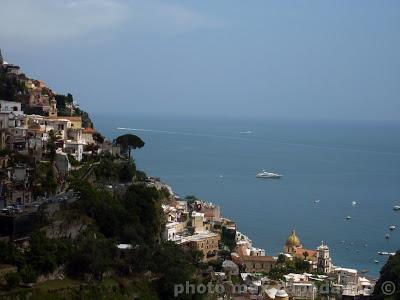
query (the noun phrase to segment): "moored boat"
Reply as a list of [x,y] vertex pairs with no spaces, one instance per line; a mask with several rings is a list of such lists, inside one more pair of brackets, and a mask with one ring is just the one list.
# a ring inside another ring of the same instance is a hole
[[282,177],[282,175],[270,172],[268,172],[264,170],[262,170],[262,172],[257,173],[256,177],[259,178],[272,178],[277,179]]

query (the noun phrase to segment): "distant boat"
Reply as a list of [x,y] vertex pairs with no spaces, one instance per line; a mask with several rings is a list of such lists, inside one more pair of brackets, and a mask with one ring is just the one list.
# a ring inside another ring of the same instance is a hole
[[367,269],[363,269],[365,270],[361,270],[361,274],[362,272],[364,274],[369,272],[369,270]]
[[393,256],[396,254],[394,253],[384,251],[382,252],[378,252],[378,255],[385,256]]
[[354,206],[358,203],[356,201],[352,201],[352,206]]
[[352,218],[349,216],[347,216],[346,219],[349,220]]
[[374,260],[374,261],[377,265],[379,262],[378,260]]
[[395,227],[397,226],[393,225],[388,228],[392,231],[393,231],[397,228]]
[[252,134],[252,131],[248,130],[250,131],[243,131],[239,133],[243,134]]
[[395,211],[399,211],[400,210],[400,206],[398,205],[394,206],[393,208]]
[[256,177],[259,178],[272,178],[277,179],[282,177],[282,175],[274,173],[268,172],[264,170],[262,170],[262,172],[257,173]]
[[386,234],[385,237],[385,239],[389,239],[390,238],[390,234]]
[[320,200],[318,199],[319,200],[315,200],[314,203],[320,203]]

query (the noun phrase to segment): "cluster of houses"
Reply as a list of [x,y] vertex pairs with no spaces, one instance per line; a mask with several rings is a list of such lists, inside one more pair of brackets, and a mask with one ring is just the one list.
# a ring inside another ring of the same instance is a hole
[[[52,154],[58,174],[63,175],[72,169],[72,161],[81,161],[85,150],[85,146],[94,143],[93,137],[94,129],[82,127],[82,118],[78,116],[72,116],[76,107],[71,103],[71,116],[59,116],[55,96],[51,89],[47,87],[43,81],[31,79],[20,73],[20,67],[5,62],[0,51],[0,76],[12,81],[16,87],[20,87],[22,91],[17,91],[13,98],[14,102],[9,99],[0,99],[0,208],[4,209],[33,202],[31,190],[35,162],[45,161]],[[16,153],[26,158],[25,162],[16,164],[9,153]]]
[[[222,250],[228,250],[222,239],[222,227],[234,234],[235,246],[229,257],[224,256],[222,268],[219,272],[213,272],[214,277],[231,287],[222,299],[315,299],[322,294],[338,295],[344,299],[352,299],[369,298],[373,290],[374,282],[360,274],[357,270],[338,267],[333,265],[329,247],[323,243],[314,249],[304,249],[294,229],[289,235],[279,256],[269,256],[264,249],[254,247],[251,239],[237,230],[235,222],[221,216],[220,208],[214,204],[198,200],[182,200],[178,197],[172,196],[168,204],[163,204],[163,210],[167,221],[163,236],[165,240],[174,241],[185,249],[197,250],[203,253],[203,262],[209,262],[219,258]],[[291,261],[298,259],[308,262],[309,270],[303,273],[285,273],[282,280],[272,280],[268,276],[273,269],[279,268],[280,260]],[[241,284],[239,289],[233,282],[237,283],[238,278]],[[157,179],[159,189],[163,184]],[[172,190],[167,185],[168,190],[173,194]]]

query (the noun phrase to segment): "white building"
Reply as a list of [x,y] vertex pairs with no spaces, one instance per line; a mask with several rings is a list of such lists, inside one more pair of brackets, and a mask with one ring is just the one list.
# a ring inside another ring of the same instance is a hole
[[322,273],[327,274],[331,273],[332,268],[332,264],[330,254],[329,247],[321,242],[321,244],[317,249],[317,271]]
[[166,240],[170,241],[174,241],[178,239],[177,232],[176,228],[177,222],[170,222],[172,223],[167,223],[164,230],[163,234],[163,238]]
[[337,278],[337,283],[345,286],[350,284],[354,284],[357,285],[358,283],[358,275],[357,270],[353,269],[337,267],[333,271]]
[[45,131],[48,132],[53,131],[56,136],[57,137],[61,139],[66,140],[68,136],[67,135],[67,129],[71,127],[71,123],[69,120],[65,119],[46,119],[45,122]]
[[317,293],[317,289],[314,284],[315,283],[309,282],[289,282],[286,288],[288,292],[289,295],[295,299],[308,299],[312,300],[315,299]]
[[72,141],[66,141],[64,144],[64,152],[73,156],[74,156],[77,161],[81,161],[83,157],[83,148],[84,144],[80,142]]
[[23,112],[21,108],[21,103],[12,101],[0,100],[0,113],[2,116],[0,117],[2,125],[1,128],[9,128],[20,127],[21,125],[21,121],[23,117]]
[[23,113],[20,102],[8,101],[4,100],[0,100],[0,111],[5,112],[13,113],[15,115],[23,115]]

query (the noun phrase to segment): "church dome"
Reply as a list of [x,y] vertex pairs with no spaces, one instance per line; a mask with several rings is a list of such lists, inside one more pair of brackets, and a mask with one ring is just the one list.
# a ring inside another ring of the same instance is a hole
[[300,247],[301,245],[300,239],[298,238],[295,232],[295,230],[293,230],[291,234],[288,238],[286,242],[286,246],[289,246]]

